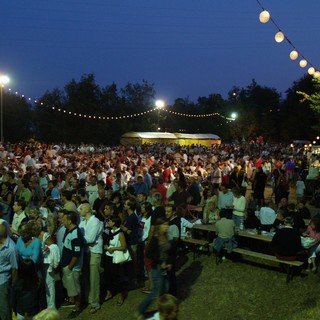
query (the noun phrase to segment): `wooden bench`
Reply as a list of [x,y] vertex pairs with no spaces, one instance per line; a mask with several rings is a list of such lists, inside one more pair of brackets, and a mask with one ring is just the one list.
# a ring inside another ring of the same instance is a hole
[[181,238],[180,240],[181,244],[184,244],[192,247],[193,255],[193,260],[195,260],[196,254],[198,252],[200,252],[200,247],[206,248],[208,256],[210,254],[209,247],[209,241],[200,239],[186,238]]
[[256,258],[282,264],[284,267],[286,271],[287,275],[286,281],[287,283],[291,280],[293,276],[293,272],[292,267],[302,267],[304,263],[304,262],[297,260],[288,261],[284,260],[280,260],[275,257],[275,256],[257,252],[244,249],[240,248],[236,248],[231,251],[242,255],[243,256],[250,256]]

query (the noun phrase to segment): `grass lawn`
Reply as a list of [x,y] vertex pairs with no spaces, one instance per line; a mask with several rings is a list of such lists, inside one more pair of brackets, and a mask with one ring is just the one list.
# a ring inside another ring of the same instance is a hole
[[[303,271],[301,276],[296,276],[286,285],[286,274],[276,265],[267,265],[262,261],[252,259],[237,261],[226,260],[221,265],[216,265],[214,256],[201,255],[193,262],[191,252],[187,255],[182,257],[182,266],[178,274],[179,297],[181,302],[179,320],[225,319],[229,320],[238,319],[297,319],[318,319],[320,311],[320,277],[316,274],[307,274]],[[101,310],[92,316],[89,312],[89,308],[84,310],[78,319],[133,319],[132,313],[145,295],[138,290],[129,291],[128,298],[121,307],[116,306],[116,300],[114,299],[103,304]],[[71,308],[60,309],[64,320]]]
[[[193,262],[192,252],[180,258],[180,268],[178,272],[178,278],[179,298],[181,302],[179,320],[219,320],[265,320],[269,319],[278,320],[311,320],[319,318],[320,310],[320,279],[318,274],[308,274],[302,271],[302,276],[296,276],[286,285],[286,275],[277,264],[268,263],[251,258],[234,262],[228,260],[219,265],[216,265],[214,256],[201,255]],[[140,290],[129,291],[128,298],[121,307],[116,306],[116,300],[114,299],[103,304],[101,310],[92,316],[87,307],[77,319],[129,320],[133,318],[133,313],[135,309],[145,296]],[[60,310],[64,320],[71,309],[65,308]],[[294,189],[290,193],[289,202],[295,202]],[[270,198],[271,189],[268,185],[266,189],[266,199]],[[313,213],[320,210],[311,207]]]

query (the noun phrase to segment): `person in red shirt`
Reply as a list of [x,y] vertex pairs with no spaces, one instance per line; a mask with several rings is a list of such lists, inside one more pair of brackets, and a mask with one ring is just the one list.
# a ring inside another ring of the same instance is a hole
[[166,197],[167,189],[164,185],[164,183],[163,185],[164,181],[163,178],[159,177],[158,182],[156,188],[157,188],[157,192],[159,192],[162,196],[162,200],[164,207],[166,204]]
[[170,183],[171,168],[170,167],[168,163],[166,163],[165,166],[164,171],[163,169],[162,177],[165,183]]

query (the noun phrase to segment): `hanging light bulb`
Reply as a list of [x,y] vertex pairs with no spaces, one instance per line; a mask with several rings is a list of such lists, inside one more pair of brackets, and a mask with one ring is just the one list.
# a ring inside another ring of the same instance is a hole
[[259,19],[261,23],[267,23],[270,19],[270,13],[266,10],[265,10],[261,12],[259,16]]
[[284,39],[285,38],[283,32],[279,31],[280,32],[277,32],[275,36],[275,40],[277,43],[281,43]]
[[319,78],[320,76],[320,71],[316,71],[313,76],[315,77],[313,78]]
[[301,60],[300,60],[299,64],[301,68],[302,68],[306,67],[307,63],[308,62],[304,59],[303,59]]
[[290,53],[290,59],[292,60],[296,60],[298,57],[298,52],[296,50],[292,50]]
[[310,67],[308,70],[308,74],[311,75],[313,75],[315,72],[315,68],[314,67]]

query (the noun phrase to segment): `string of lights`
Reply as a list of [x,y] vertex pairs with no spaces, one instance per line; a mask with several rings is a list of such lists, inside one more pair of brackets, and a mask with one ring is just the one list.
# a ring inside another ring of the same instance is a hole
[[308,74],[313,76],[315,78],[319,78],[320,76],[320,71],[304,56],[300,50],[298,50],[291,40],[287,37],[279,26],[274,20],[271,16],[269,11],[264,8],[264,7],[259,0],[256,0],[256,1],[260,7],[261,7],[262,11],[259,16],[259,18],[260,22],[264,24],[269,22],[269,21],[275,26],[278,31],[275,35],[275,40],[277,43],[281,43],[285,40],[292,48],[291,52],[290,52],[289,56],[291,60],[297,60],[299,57],[299,65],[302,69],[308,66]]
[[171,114],[185,117],[194,118],[204,118],[209,117],[218,116],[229,121],[233,121],[235,119],[224,116],[219,113],[215,112],[216,113],[200,114],[193,114],[183,113],[172,111],[168,109],[161,109],[161,111],[164,111]]
[[21,94],[17,91],[15,91],[11,88],[6,89],[8,90],[8,92],[13,94],[22,98],[24,98],[28,101],[32,103],[38,103],[38,100],[34,98],[29,97],[25,96],[27,95]]
[[[153,112],[159,108],[156,107],[150,110],[138,113],[130,114],[126,115],[110,116],[101,116],[91,115],[80,113],[69,111],[65,109],[53,106],[48,108],[51,108],[51,110],[63,113],[81,118],[93,119],[102,120],[119,120],[132,118],[146,115],[147,114]],[[40,105],[45,105],[42,103],[40,103]]]
[[[92,115],[70,111],[60,107],[54,106],[46,106],[47,108],[57,112],[63,113],[68,115],[77,117],[82,118],[102,120],[120,120],[138,117],[148,114],[157,110],[162,111],[178,116],[193,118],[202,118],[213,117],[218,116],[224,119],[228,122],[234,121],[235,119],[227,117],[217,112],[213,113],[203,114],[191,114],[183,113],[172,111],[166,108],[157,106],[147,111],[124,115],[106,116],[102,116]],[[40,106],[45,106],[44,102],[40,102],[36,99],[28,97],[24,94],[19,93],[18,91],[15,91],[11,88],[7,88],[8,92],[25,99],[30,102],[36,104]]]
[[[146,115],[147,114],[153,112],[157,110],[163,111],[174,115],[192,118],[201,118],[218,116],[228,121],[229,122],[236,120],[235,119],[224,116],[219,113],[199,114],[191,114],[175,112],[168,109],[156,107],[150,110],[143,112],[125,115],[111,116],[101,116],[91,115],[80,113],[69,111],[65,109],[53,106],[52,107],[46,106],[49,108],[51,108],[51,110],[59,112],[78,117],[83,118],[93,119],[104,120],[119,120],[132,118]],[[44,106],[44,103],[40,103],[41,106]]]

